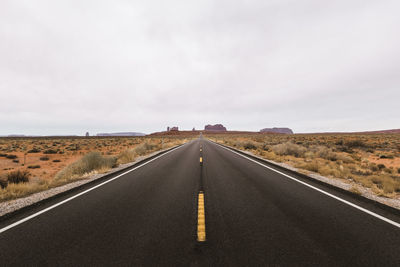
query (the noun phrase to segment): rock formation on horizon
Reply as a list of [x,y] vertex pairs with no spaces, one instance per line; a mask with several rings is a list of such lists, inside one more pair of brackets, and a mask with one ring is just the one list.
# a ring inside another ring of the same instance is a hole
[[176,126],[172,127],[167,127],[167,131],[179,131],[179,128]]
[[293,131],[289,128],[279,128],[273,127],[275,128],[265,128],[260,130],[260,132],[265,133],[272,133],[289,134],[293,134]]
[[227,131],[227,129],[221,124],[216,124],[214,125],[206,125],[204,128],[205,131]]

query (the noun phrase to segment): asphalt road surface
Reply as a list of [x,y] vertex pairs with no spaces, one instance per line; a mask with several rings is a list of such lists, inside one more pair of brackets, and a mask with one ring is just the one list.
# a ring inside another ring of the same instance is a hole
[[[103,185],[72,199],[77,192],[66,195],[2,221],[0,225],[0,266],[195,266],[400,266],[400,240],[399,215],[329,188],[290,174],[295,180],[204,139],[197,139]],[[198,242],[199,192],[203,192],[205,223],[205,242]],[[36,214],[47,208],[46,212]],[[60,201],[66,201],[55,207]]]

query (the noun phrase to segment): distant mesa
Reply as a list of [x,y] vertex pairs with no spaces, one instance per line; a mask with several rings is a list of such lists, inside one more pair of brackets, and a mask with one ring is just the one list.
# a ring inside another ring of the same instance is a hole
[[144,136],[147,134],[136,132],[119,132],[115,133],[99,133],[95,136]]
[[172,127],[167,127],[167,131],[179,131],[179,128],[176,126]]
[[205,131],[227,131],[226,127],[225,127],[221,124],[217,124],[213,125],[206,125],[204,128]]
[[289,128],[279,128],[273,127],[275,128],[265,128],[260,130],[261,133],[272,133],[289,134],[293,134],[293,131]]

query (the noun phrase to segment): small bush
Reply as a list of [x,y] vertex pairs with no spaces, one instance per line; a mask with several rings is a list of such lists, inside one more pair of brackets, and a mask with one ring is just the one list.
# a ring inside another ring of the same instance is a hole
[[357,169],[351,171],[351,173],[356,175],[363,176],[367,176],[372,175],[372,172],[368,170],[360,169],[357,168]]
[[387,173],[391,174],[392,172],[393,171],[389,168],[385,168],[382,170],[386,173]]
[[143,155],[147,153],[147,152],[152,150],[157,146],[147,143],[148,142],[141,144],[134,148],[135,153],[138,155]]
[[4,180],[0,180],[0,188],[3,189],[7,187],[8,185],[8,181]]
[[358,195],[362,195],[361,191],[356,187],[353,185],[350,189],[349,191]]
[[41,152],[39,149],[35,148],[32,149],[27,151],[27,153],[37,153]]
[[341,160],[344,163],[354,163],[354,159],[351,157],[347,155],[340,154],[336,154],[337,160]]
[[8,154],[0,153],[0,157],[6,157],[7,155]]
[[267,144],[263,144],[262,146],[262,150],[266,151],[270,151],[270,148]]
[[319,166],[317,162],[313,161],[313,162],[308,163],[303,166],[303,168],[309,171],[316,172],[320,171],[319,170]]
[[131,150],[126,150],[122,152],[118,155],[118,162],[122,164],[129,163],[134,161],[136,157],[136,154],[134,150],[133,149]]
[[39,158],[41,159],[39,160],[44,161],[48,161],[49,159],[49,157],[45,156]]
[[55,163],[60,162],[62,161],[58,159],[57,159],[56,159],[51,162],[57,162]]
[[375,164],[373,164],[369,166],[369,169],[374,172],[375,172],[379,171],[379,169],[377,165]]
[[398,168],[397,171],[400,175],[400,168]]
[[340,146],[342,146],[344,144],[343,140],[340,140],[336,142],[335,145]]
[[346,141],[344,145],[349,148],[360,148],[367,147],[367,146],[362,140],[356,139],[357,140]]
[[7,177],[5,175],[1,175],[0,178],[0,188],[2,189],[6,188],[8,184]]
[[272,149],[276,154],[281,155],[291,155],[297,157],[303,157],[307,149],[301,146],[288,142],[287,143],[275,145],[272,148]]
[[112,168],[117,166],[116,162],[116,158],[112,157],[106,157],[102,156],[99,152],[90,152],[77,161],[69,165],[62,170],[56,175],[56,179],[66,179],[66,180],[80,177],[87,173],[89,173],[95,170],[103,170]]
[[378,158],[383,159],[392,159],[395,157],[392,155],[380,155],[380,157]]
[[15,163],[19,163],[19,160],[18,159],[14,159],[13,162]]
[[9,159],[16,159],[17,157],[18,156],[11,154],[6,155],[6,158]]
[[331,161],[335,161],[339,159],[338,158],[335,152],[334,152],[330,149],[324,147],[320,147],[317,153],[317,155],[321,158],[326,159]]
[[39,165],[30,165],[26,168],[32,169],[36,169],[42,167]]
[[378,188],[383,190],[383,192],[389,194],[395,192],[399,192],[400,188],[400,184],[392,178],[389,176],[382,175],[380,176],[373,177],[371,180]]
[[138,156],[144,155],[151,151],[161,147],[157,147],[157,145],[153,145],[148,143],[143,143],[132,149],[129,149],[122,152],[118,155],[118,163],[123,164],[131,162],[133,162],[136,158]]
[[379,170],[385,169],[387,167],[383,164],[378,164],[377,166]]
[[250,150],[251,149],[257,149],[256,145],[252,142],[247,142],[243,144],[244,149]]
[[8,172],[7,179],[8,183],[14,183],[14,184],[30,182],[29,181],[30,174],[29,171],[25,170],[21,171],[22,170],[15,170],[17,171],[13,171],[9,173]]
[[42,153],[47,154],[57,154],[57,151],[52,149],[47,149],[49,150],[46,150]]

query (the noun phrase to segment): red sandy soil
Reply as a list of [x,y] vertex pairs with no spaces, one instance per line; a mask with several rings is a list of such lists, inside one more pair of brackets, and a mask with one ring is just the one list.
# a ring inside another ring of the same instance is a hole
[[[9,159],[5,157],[0,157],[0,176],[15,170],[29,170],[33,177],[38,177],[42,179],[52,179],[56,173],[85,154],[92,151],[97,151],[107,155],[116,155],[125,150],[136,146],[136,145],[145,141],[142,137],[110,137],[68,138],[53,137],[49,138],[0,138],[0,154],[17,155],[18,163],[13,162],[13,159]],[[58,154],[44,154],[43,152],[49,149],[56,150]],[[26,153],[34,147],[41,151],[38,153]],[[147,138],[146,141],[153,142],[162,142],[157,139]],[[40,168],[32,169],[27,166],[40,165]],[[40,160],[41,157],[49,157],[47,161]],[[53,162],[53,160],[60,160],[60,162]]]

